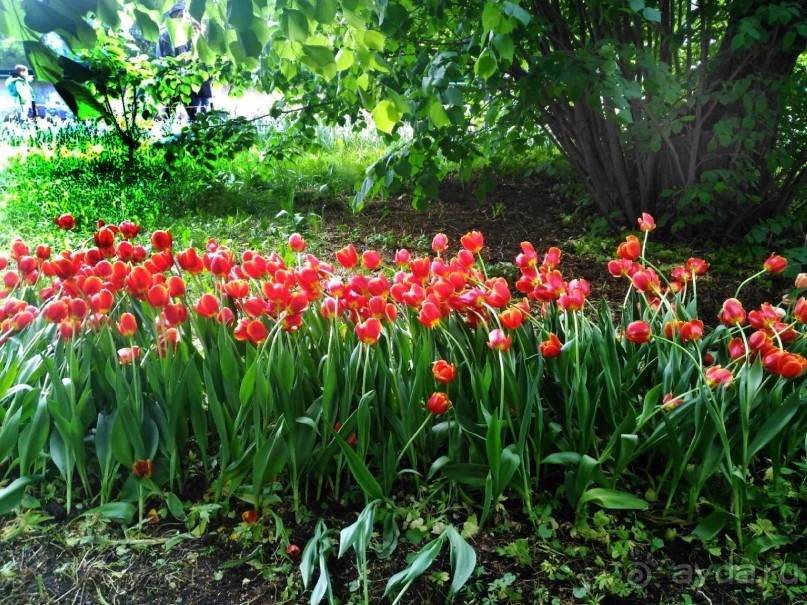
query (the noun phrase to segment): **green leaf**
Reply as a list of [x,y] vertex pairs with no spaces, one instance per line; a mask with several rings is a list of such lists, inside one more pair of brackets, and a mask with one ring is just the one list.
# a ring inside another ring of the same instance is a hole
[[336,0],[316,0],[314,8],[314,19],[320,23],[325,24],[329,24],[333,21],[337,11],[337,4]]
[[[424,573],[439,555],[444,539],[440,537],[429,543],[417,553],[408,567],[394,575],[389,579],[384,593],[385,598],[398,584],[404,583],[404,591],[417,578]],[[400,593],[396,599],[396,603],[400,599],[401,595]]]
[[607,509],[632,510],[645,510],[649,507],[646,501],[633,495],[621,491],[603,488],[593,488],[583,493],[579,501],[581,505],[586,502],[591,502]]
[[714,538],[727,524],[731,518],[730,514],[721,510],[716,510],[701,520],[691,534],[705,542]]
[[148,10],[144,8],[134,8],[134,15],[136,24],[145,39],[152,42],[157,42],[159,38],[159,13],[156,11]]
[[452,526],[448,526],[445,530],[450,546],[450,562],[452,573],[452,582],[450,588],[450,594],[455,594],[460,590],[470,577],[476,566],[477,557],[474,550]]
[[433,102],[429,108],[429,115],[434,125],[438,128],[443,128],[451,125],[450,118],[440,102]]
[[501,14],[499,5],[494,2],[487,2],[484,6],[482,13],[482,22],[484,31],[487,32],[495,29],[501,21]]
[[363,461],[353,449],[338,434],[333,433],[334,436],[345,457],[351,472],[362,490],[366,496],[373,500],[383,498],[383,492],[381,487],[375,479]]
[[337,53],[335,59],[337,70],[341,72],[351,67],[354,63],[354,53],[352,50],[345,48],[341,48]]
[[187,518],[184,510],[184,506],[178,497],[173,492],[169,492],[166,496],[166,503],[169,510],[176,519],[183,521]]
[[383,51],[385,43],[385,36],[378,31],[370,30],[364,31],[364,43],[370,51]]
[[483,79],[486,80],[490,78],[497,70],[497,62],[486,49],[477,60],[474,66],[474,72]]
[[281,19],[283,26],[289,40],[302,43],[306,42],[310,33],[308,20],[304,13],[298,10],[293,9],[289,9],[283,12]]
[[21,502],[24,494],[24,490],[25,486],[37,480],[37,478],[28,476],[24,476],[17,479],[7,486],[0,489],[0,515],[6,514],[17,508]]
[[661,23],[661,14],[659,10],[654,8],[649,7],[645,7],[642,11],[642,16],[647,20],[656,23]]
[[84,517],[97,515],[105,519],[119,522],[123,524],[128,525],[132,523],[134,516],[137,511],[136,507],[132,504],[128,502],[111,502],[86,511],[79,516]]
[[315,45],[303,45],[303,51],[306,56],[310,58],[315,65],[319,68],[323,68],[334,64],[334,56],[332,51],[328,47]]
[[388,134],[392,132],[395,126],[400,120],[402,115],[398,110],[394,102],[389,100],[381,100],[372,111],[372,116],[377,129]]
[[519,21],[525,26],[527,26],[532,18],[529,12],[517,4],[506,0],[503,4],[503,12],[507,15],[514,18]]
[[784,403],[773,412],[759,429],[756,434],[748,449],[748,453],[749,457],[753,456],[772,440],[778,436],[788,425],[800,406],[798,393],[794,393],[786,399]]

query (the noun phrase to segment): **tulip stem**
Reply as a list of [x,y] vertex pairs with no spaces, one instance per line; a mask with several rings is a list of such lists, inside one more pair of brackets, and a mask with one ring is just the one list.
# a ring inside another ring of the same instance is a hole
[[739,300],[739,294],[742,288],[749,283],[758,277],[766,273],[764,269],[754,274],[742,282],[738,287],[735,293],[734,298]]
[[[396,461],[396,469],[401,461],[403,457],[411,446],[417,437],[425,428],[431,418],[431,413],[429,413],[423,422],[417,430],[412,436],[403,448]],[[417,461],[415,458],[415,464]]]

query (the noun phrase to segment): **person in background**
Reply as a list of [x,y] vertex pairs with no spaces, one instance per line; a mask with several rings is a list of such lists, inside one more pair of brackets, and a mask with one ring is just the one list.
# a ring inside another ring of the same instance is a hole
[[38,109],[36,103],[36,96],[30,83],[33,78],[29,73],[26,65],[16,65],[11,75],[6,81],[6,86],[11,96],[18,104],[18,114],[21,120],[25,116],[32,119],[38,116]]
[[[211,109],[212,89],[212,80],[208,79],[200,87],[198,91],[192,92],[189,104],[184,106],[190,120],[194,121],[198,113],[206,113]],[[192,41],[190,40],[184,44],[175,47],[172,42],[168,27],[162,26],[158,42],[156,55],[158,58],[165,57],[176,57],[192,50]],[[177,2],[164,15],[165,19],[185,19],[190,22],[196,34],[201,33],[201,24],[188,14],[184,2]]]

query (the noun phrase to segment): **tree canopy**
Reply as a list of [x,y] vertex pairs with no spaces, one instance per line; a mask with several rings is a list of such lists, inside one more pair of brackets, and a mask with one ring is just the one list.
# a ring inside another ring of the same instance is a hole
[[[517,153],[548,137],[578,172],[595,206],[613,222],[627,221],[642,211],[654,212],[675,229],[692,227],[721,234],[741,233],[753,223],[785,210],[807,179],[807,117],[805,64],[798,62],[807,45],[807,21],[802,3],[753,0],[498,1],[404,0],[190,0],[187,12],[206,26],[194,45],[197,58],[208,65],[221,56],[252,72],[257,88],[283,93],[269,112],[275,115],[293,107],[301,125],[318,120],[341,122],[350,116],[359,127],[368,111],[379,131],[398,143],[370,169],[355,199],[359,206],[366,195],[405,184],[412,188],[416,205],[433,197],[447,157],[469,171],[470,160],[496,152]],[[175,45],[194,36],[187,22],[163,20],[171,0],[14,0],[0,6],[0,31],[24,41],[28,57],[39,77],[50,80],[80,117],[90,117],[99,111],[86,83],[89,79],[69,53],[57,53],[42,41],[41,33],[56,32],[73,51],[97,44],[97,25],[115,30],[133,24],[145,40],[155,41],[166,24]],[[402,123],[412,124],[412,140],[399,140],[398,129]]]

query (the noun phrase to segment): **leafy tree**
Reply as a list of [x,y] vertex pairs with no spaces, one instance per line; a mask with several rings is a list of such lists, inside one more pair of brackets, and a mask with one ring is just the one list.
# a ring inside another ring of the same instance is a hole
[[[692,227],[725,235],[742,232],[755,222],[786,209],[807,179],[804,105],[805,69],[797,60],[807,45],[807,23],[801,2],[751,0],[543,0],[526,1],[373,0],[191,0],[190,14],[207,22],[207,33],[195,48],[200,60],[209,62],[221,54],[254,71],[259,88],[284,93],[269,113],[298,108],[297,119],[305,126],[316,120],[339,121],[348,116],[360,127],[367,112],[396,145],[370,171],[356,198],[359,205],[366,194],[406,183],[414,186],[416,202],[430,198],[443,171],[439,156],[455,160],[467,171],[469,160],[499,150],[517,154],[541,137],[548,137],[577,170],[595,206],[613,222],[627,221],[642,211],[656,212],[675,228]],[[71,4],[57,0],[21,0],[0,8],[0,31],[25,41],[29,58],[56,82],[66,78],[62,60],[38,42],[39,32],[56,31],[73,47],[94,44],[94,30],[87,25],[88,14],[110,26],[119,26],[122,12],[130,15],[148,40],[157,40],[161,12],[172,2],[139,0],[119,5],[109,0],[83,0]],[[406,142],[397,136],[400,123],[412,123],[414,137]]]

